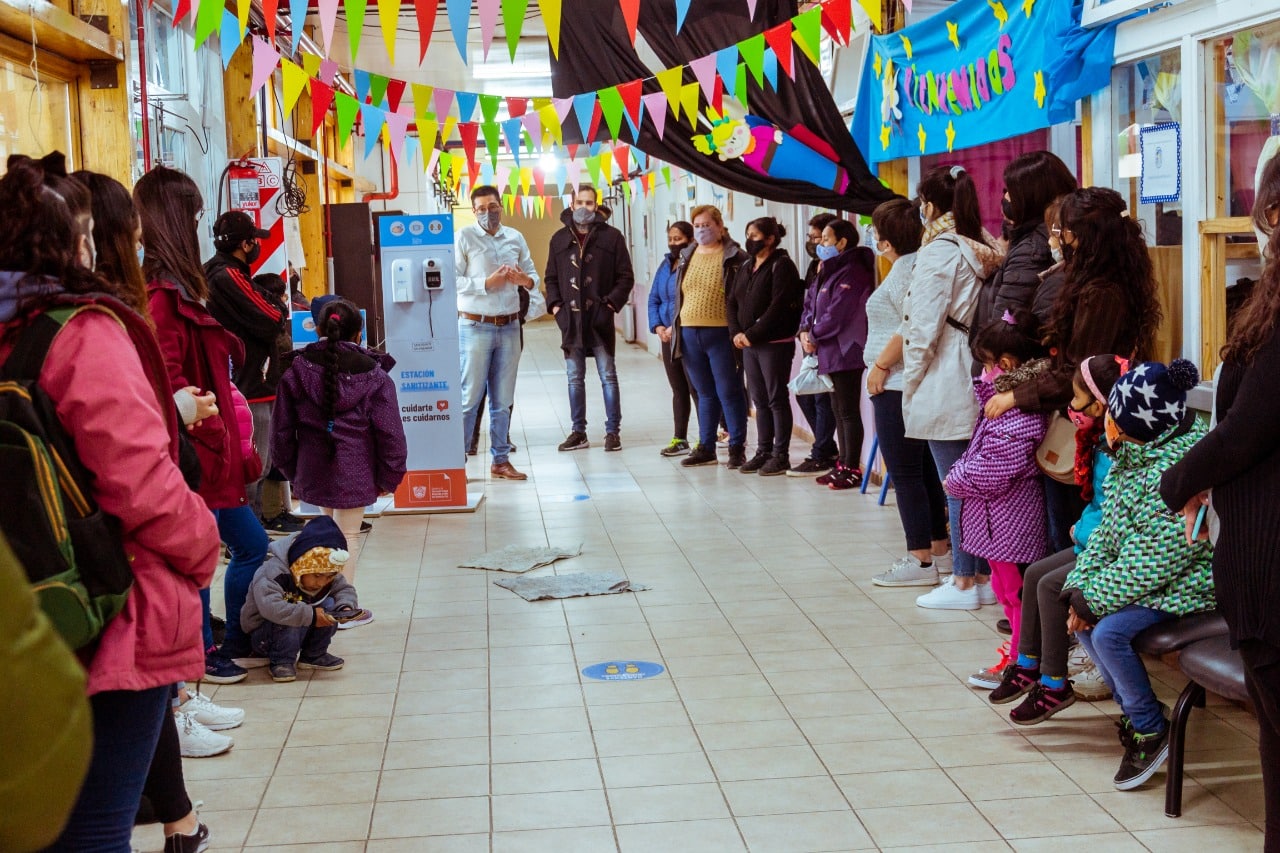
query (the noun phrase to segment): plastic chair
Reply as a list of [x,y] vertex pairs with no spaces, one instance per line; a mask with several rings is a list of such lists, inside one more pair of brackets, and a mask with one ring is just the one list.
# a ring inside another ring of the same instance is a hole
[[[869,474],[875,464],[878,451],[878,435],[874,435],[860,490],[862,494],[866,493],[870,481]],[[877,505],[884,506],[888,490],[891,484],[891,478],[886,467],[882,479],[882,484]]]

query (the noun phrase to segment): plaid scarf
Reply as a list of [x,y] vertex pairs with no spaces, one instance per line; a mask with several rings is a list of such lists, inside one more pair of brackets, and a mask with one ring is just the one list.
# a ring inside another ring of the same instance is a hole
[[926,245],[942,234],[951,231],[955,231],[956,226],[954,212],[948,212],[935,219],[926,226],[923,235],[921,245]]

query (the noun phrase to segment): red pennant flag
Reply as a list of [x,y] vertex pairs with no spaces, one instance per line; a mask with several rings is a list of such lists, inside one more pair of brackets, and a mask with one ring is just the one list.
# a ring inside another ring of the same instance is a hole
[[334,98],[334,91],[333,87],[313,78],[311,84],[311,93],[312,113],[311,134],[313,139],[323,123]]
[[[437,12],[438,0],[415,0],[415,11],[418,24],[420,48],[420,65],[423,60],[428,49],[431,39]],[[440,116],[442,121],[444,116]]]
[[567,148],[570,160],[575,160],[577,151],[579,146],[576,144],[569,144]]
[[822,25],[836,42],[842,45],[848,44],[852,27],[852,9],[851,0],[826,0],[822,5]]
[[545,178],[544,171],[540,168],[534,168],[533,173],[534,181],[538,196],[543,196],[545,193],[544,189],[545,183]]
[[617,89],[628,115],[633,123],[638,127],[641,121],[640,112],[643,84],[643,80],[636,80],[626,83],[618,84]]
[[192,0],[178,0],[178,4],[173,16],[173,25],[175,28],[190,14],[192,7]]
[[506,99],[508,108],[508,114],[510,118],[516,118],[524,116],[527,112],[528,106],[528,98],[509,97]]
[[620,0],[620,5],[631,43],[634,47],[635,42],[640,6],[640,0]]
[[792,35],[793,27],[789,20],[779,25],[765,30],[764,35],[766,42],[776,55],[781,68],[788,77],[794,79],[792,46],[793,48]]
[[724,92],[724,86],[723,79],[717,75],[714,85],[714,91],[710,102],[717,113],[724,114],[723,100]]
[[630,163],[629,165],[630,154],[630,150],[628,146],[623,145],[614,147],[614,154],[615,162],[618,164],[620,177],[625,180],[629,177]]
[[463,144],[464,150],[469,162],[474,172],[476,161],[476,155],[477,141],[480,125],[475,122],[463,122],[458,124],[458,132]]
[[602,109],[597,96],[594,106],[592,119],[590,123],[590,128],[587,137],[584,141],[588,143],[595,140],[602,118]]
[[[276,33],[276,27],[278,8],[278,0],[263,0],[262,5],[263,16],[269,42],[274,44]],[[180,19],[175,15],[175,21]]]
[[400,106],[401,100],[406,88],[406,81],[392,78],[388,82],[386,93],[390,108],[390,112],[398,112]]

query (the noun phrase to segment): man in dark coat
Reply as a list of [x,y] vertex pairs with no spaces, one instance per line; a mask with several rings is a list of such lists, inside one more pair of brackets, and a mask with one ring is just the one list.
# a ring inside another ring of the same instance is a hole
[[606,413],[605,451],[621,450],[620,436],[621,406],[615,366],[615,340],[614,315],[626,305],[634,285],[632,264],[622,232],[608,225],[604,216],[597,210],[598,197],[594,186],[579,186],[571,208],[564,211],[560,217],[565,226],[551,240],[545,277],[547,305],[562,332],[573,430],[558,449],[564,451],[589,448],[586,430],[585,360],[593,355],[602,386]]

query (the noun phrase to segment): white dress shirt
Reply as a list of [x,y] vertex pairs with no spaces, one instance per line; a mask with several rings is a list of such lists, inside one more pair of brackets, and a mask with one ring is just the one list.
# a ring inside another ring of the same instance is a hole
[[458,311],[489,316],[499,316],[517,314],[520,306],[517,285],[508,283],[498,288],[487,289],[485,279],[504,264],[517,268],[533,279],[533,288],[538,288],[539,280],[525,237],[515,229],[502,225],[491,235],[475,223],[460,229],[455,236],[455,253],[457,300]]

